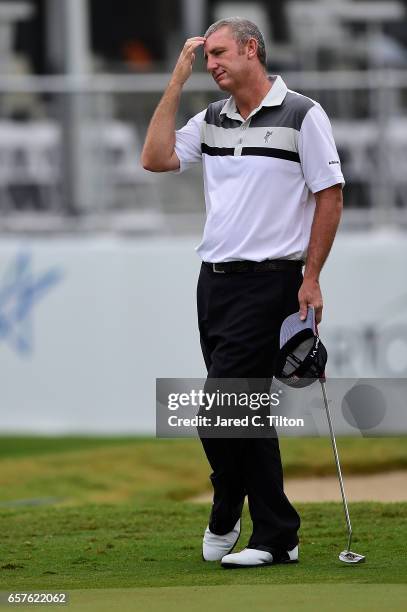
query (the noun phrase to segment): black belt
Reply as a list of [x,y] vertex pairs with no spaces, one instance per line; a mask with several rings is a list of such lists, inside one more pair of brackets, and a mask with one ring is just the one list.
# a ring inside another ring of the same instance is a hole
[[276,259],[272,260],[266,260],[259,262],[245,260],[217,263],[202,262],[202,263],[216,273],[236,273],[250,271],[260,272],[265,271],[289,271],[300,270],[304,264],[304,262],[300,260],[279,260]]

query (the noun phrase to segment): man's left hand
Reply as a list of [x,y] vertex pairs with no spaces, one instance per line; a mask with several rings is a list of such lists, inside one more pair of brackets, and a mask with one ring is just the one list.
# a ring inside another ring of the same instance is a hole
[[323,302],[319,282],[316,280],[304,278],[298,294],[298,298],[300,307],[300,319],[304,321],[307,315],[308,306],[313,306],[315,311],[315,316],[316,324],[320,323],[322,319]]

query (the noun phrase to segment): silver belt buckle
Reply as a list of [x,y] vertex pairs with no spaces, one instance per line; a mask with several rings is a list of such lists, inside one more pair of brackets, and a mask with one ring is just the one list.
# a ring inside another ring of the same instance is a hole
[[225,273],[225,270],[217,270],[216,268],[217,264],[215,263],[212,264],[213,268],[213,272],[218,273]]

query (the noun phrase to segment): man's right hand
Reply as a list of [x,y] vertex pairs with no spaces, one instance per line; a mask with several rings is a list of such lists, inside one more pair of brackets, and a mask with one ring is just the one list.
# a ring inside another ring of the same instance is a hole
[[183,48],[164,94],[153,115],[147,133],[141,157],[141,163],[146,170],[157,172],[176,170],[180,168],[180,161],[175,150],[175,118],[178,108],[183,85],[190,76],[195,58],[195,50],[200,46],[204,45],[206,39],[200,36],[188,39]]
[[182,50],[172,75],[171,81],[181,86],[185,83],[192,73],[192,69],[195,58],[195,50],[200,46],[204,44],[206,39],[200,36],[190,38],[187,40]]

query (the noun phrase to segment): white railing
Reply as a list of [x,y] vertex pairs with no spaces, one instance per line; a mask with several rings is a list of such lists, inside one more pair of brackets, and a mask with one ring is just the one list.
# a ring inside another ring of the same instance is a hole
[[[0,93],[12,92],[51,93],[155,93],[162,92],[172,73],[147,73],[134,75],[103,74],[81,75],[77,76],[65,75],[27,76],[0,75]],[[321,91],[345,89],[350,90],[373,89],[397,89],[407,87],[407,70],[389,69],[366,71],[351,71],[339,70],[327,72],[315,71],[297,72],[291,71],[284,74],[284,78],[290,88],[301,89],[316,89]],[[208,73],[197,73],[192,75],[183,88],[188,92],[198,92],[219,91]]]

